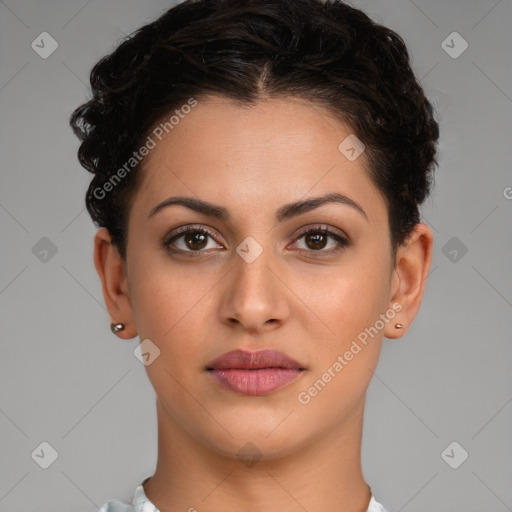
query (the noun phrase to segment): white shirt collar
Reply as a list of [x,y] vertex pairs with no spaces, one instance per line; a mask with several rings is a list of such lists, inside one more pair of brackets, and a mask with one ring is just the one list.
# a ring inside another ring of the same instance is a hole
[[[152,502],[146,496],[144,491],[143,484],[148,481],[150,477],[147,477],[135,490],[133,499],[132,504],[134,511],[132,512],[160,512]],[[374,496],[372,492],[368,508],[366,512],[387,512],[383,505],[376,501]]]

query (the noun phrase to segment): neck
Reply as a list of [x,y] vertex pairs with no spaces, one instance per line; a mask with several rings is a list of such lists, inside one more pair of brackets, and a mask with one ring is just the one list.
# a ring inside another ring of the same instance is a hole
[[301,510],[328,510],[348,512],[366,512],[371,496],[370,489],[363,476],[361,466],[361,442],[364,401],[345,423],[342,431],[326,432],[321,438],[298,447],[288,454],[242,461],[234,454],[221,454],[213,448],[199,442],[173,422],[157,400],[158,428],[158,463],[154,474],[143,487],[149,500],[162,512],[205,510],[216,512],[228,510],[242,510],[250,512],[295,512]]

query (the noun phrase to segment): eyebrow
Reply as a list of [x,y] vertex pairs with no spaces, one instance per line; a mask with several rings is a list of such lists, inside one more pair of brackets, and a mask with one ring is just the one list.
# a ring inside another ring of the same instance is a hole
[[[275,217],[278,222],[280,222],[313,210],[327,203],[336,203],[346,205],[356,210],[368,220],[367,214],[361,206],[355,201],[344,195],[337,193],[329,193],[325,195],[287,204],[279,208],[276,212]],[[200,199],[188,197],[171,197],[163,201],[154,207],[148,215],[148,220],[158,212],[167,207],[174,205],[181,205],[204,215],[224,221],[229,221],[231,217],[227,209],[223,207]]]

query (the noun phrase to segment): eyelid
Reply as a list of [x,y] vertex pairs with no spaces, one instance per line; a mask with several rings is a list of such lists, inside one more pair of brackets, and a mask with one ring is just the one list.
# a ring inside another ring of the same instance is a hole
[[342,238],[344,238],[349,241],[348,235],[343,231],[338,228],[325,224],[318,223],[306,227],[302,229],[302,228],[294,235],[296,238],[300,237],[309,232],[317,230],[322,231],[326,230],[333,234],[337,235]]

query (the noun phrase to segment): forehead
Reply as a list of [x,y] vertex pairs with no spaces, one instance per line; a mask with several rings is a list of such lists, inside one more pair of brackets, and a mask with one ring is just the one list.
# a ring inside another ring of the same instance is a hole
[[155,144],[144,161],[141,186],[131,208],[144,216],[159,202],[172,195],[195,196],[246,214],[255,206],[287,203],[305,197],[337,192],[348,196],[363,204],[371,220],[376,220],[386,213],[383,198],[370,179],[366,168],[367,162],[364,151],[357,158],[348,159],[353,153],[346,153],[347,146],[353,146],[354,136],[349,126],[343,124],[322,107],[307,101],[291,98],[264,100],[250,106],[241,106],[228,99],[217,97],[197,99],[197,105],[186,114],[175,118],[173,128],[150,134]]

